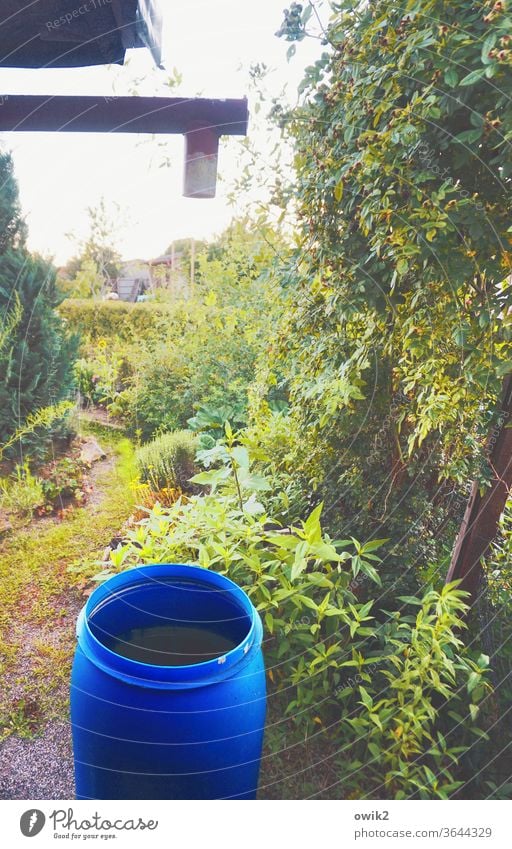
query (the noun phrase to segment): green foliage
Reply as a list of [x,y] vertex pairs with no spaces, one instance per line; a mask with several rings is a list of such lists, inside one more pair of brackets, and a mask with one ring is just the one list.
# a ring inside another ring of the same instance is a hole
[[[74,356],[75,342],[65,334],[60,320],[55,311],[57,300],[54,269],[43,259],[29,255],[24,246],[25,229],[20,216],[18,193],[10,156],[0,155],[0,314],[3,326],[0,332],[0,455],[13,446],[15,441],[22,440],[35,451],[51,434],[50,427],[59,417],[52,414],[58,411],[62,413],[59,403],[69,397],[72,389],[72,365]],[[40,423],[45,429],[42,434],[37,429]]]
[[[246,222],[239,222],[228,229],[227,233],[198,257],[198,278],[193,299],[162,303],[126,304],[118,302],[98,303],[68,300],[61,305],[61,313],[72,327],[81,330],[85,337],[83,351],[85,362],[79,364],[79,378],[84,396],[98,402],[103,382],[98,344],[102,344],[109,369],[121,356],[123,363],[115,382],[116,393],[110,394],[106,402],[111,412],[123,418],[131,432],[146,441],[159,432],[186,428],[190,419],[195,430],[204,430],[204,415],[214,415],[213,430],[228,417],[238,426],[246,422],[249,385],[253,379],[258,357],[264,352],[281,306],[279,293],[272,292],[268,272],[274,253],[267,241],[267,231],[250,232]],[[99,378],[93,386],[93,376]]]
[[135,353],[133,375],[127,395],[126,413],[132,429],[140,428],[144,440],[150,438],[158,429],[171,430],[185,427],[197,407],[207,404],[219,407],[227,404],[238,411],[238,419],[243,421],[247,398],[247,388],[254,372],[255,362],[261,343],[243,305],[228,308],[219,304],[211,298],[207,303],[200,300],[183,302],[175,307],[161,340],[155,339]]
[[494,775],[486,776],[491,799],[510,798],[510,746],[504,744],[509,741],[508,711],[512,700],[512,500],[510,497],[500,521],[499,533],[494,541],[485,566],[485,571],[487,582],[487,603],[482,599],[478,621],[479,630],[483,629],[491,660],[491,665],[496,669],[495,680],[499,685],[496,689],[495,713],[496,723],[492,737],[492,746],[485,753],[486,760],[491,761]]
[[190,431],[182,430],[169,433],[164,433],[137,449],[136,454],[136,462],[141,481],[149,484],[154,492],[164,489],[177,489],[183,492],[190,490],[189,482],[195,471],[195,461],[196,439]]
[[122,388],[122,381],[121,376],[125,360],[121,354],[118,346],[109,345],[103,340],[99,340],[90,357],[77,359],[74,370],[77,386],[82,401],[91,404],[104,405],[110,409],[116,403]]
[[104,281],[99,272],[96,263],[91,259],[84,259],[81,263],[74,277],[69,280],[59,275],[57,282],[58,288],[64,297],[81,299],[92,298],[100,296],[104,285]]
[[[27,445],[34,442],[27,437],[35,429],[24,427],[25,420],[43,410],[53,407],[70,395],[73,387],[72,371],[76,342],[65,334],[61,321],[55,311],[56,299],[54,270],[42,260],[23,253],[10,251],[0,257],[0,310],[7,310],[17,297],[22,312],[0,354],[0,444],[6,444],[17,430],[25,433]],[[50,432],[46,430],[44,435],[49,436]]]
[[[469,476],[484,482],[490,474],[483,451],[484,440],[499,397],[501,381],[512,360],[510,294],[511,242],[510,229],[512,112],[508,95],[512,85],[509,39],[510,17],[504,5],[433,1],[390,3],[382,1],[369,4],[332,3],[332,18],[325,32],[326,52],[305,74],[299,107],[277,117],[295,146],[295,181],[274,194],[285,209],[294,197],[300,221],[299,246],[281,277],[293,294],[278,334],[278,346],[266,366],[270,392],[277,381],[290,397],[290,426],[297,431],[295,468],[306,468],[309,484],[325,501],[331,528],[365,529],[391,536],[398,545],[388,564],[395,573],[400,564],[438,560],[459,516],[449,505]],[[254,427],[266,424],[264,404]],[[280,34],[293,39],[293,27],[287,25]],[[305,31],[297,14],[299,39]]]
[[297,353],[308,350],[293,389],[302,395],[307,390],[321,429],[327,427],[341,409],[355,407],[371,385],[374,360],[378,357],[391,394],[402,390],[408,402],[397,422],[404,438],[406,456],[412,456],[431,432],[446,451],[443,474],[457,476],[462,470],[458,465],[474,448],[463,439],[477,418],[482,400],[491,406],[498,390],[500,369],[510,360],[510,326],[502,314],[509,298],[502,284],[510,268],[509,206],[511,198],[507,142],[512,134],[512,113],[505,93],[512,84],[510,62],[489,54],[506,32],[510,22],[502,10],[484,21],[477,6],[433,1],[422,5],[373,3],[356,16],[344,13],[352,4],[338,4],[327,37],[334,49],[319,62],[319,80],[307,85],[305,106],[291,116],[291,130],[297,142],[297,189],[301,215],[309,233],[314,226],[316,245],[301,254],[301,288],[311,299],[301,299],[291,324],[302,328]]
[[64,300],[59,307],[59,312],[71,330],[79,332],[93,342],[103,339],[112,339],[116,337],[126,342],[131,342],[150,336],[157,335],[164,332],[170,317],[168,304],[146,302],[134,304],[120,301],[96,301],[89,299],[72,299]]
[[[379,584],[377,549],[385,542],[377,539],[362,545],[355,540],[334,541],[321,529],[321,504],[305,520],[284,528],[266,513],[257,499],[267,483],[255,472],[247,449],[239,444],[227,426],[225,440],[202,459],[218,466],[192,479],[211,488],[210,494],[190,498],[164,510],[158,503],[127,535],[128,541],[111,554],[111,566],[97,577],[101,580],[129,565],[164,562],[193,562],[228,575],[247,591],[264,620],[266,630],[265,653],[273,694],[296,727],[298,737],[311,733],[317,724],[335,726],[348,754],[339,764],[340,780],[352,790],[396,799],[417,791],[421,798],[447,798],[461,786],[457,773],[459,756],[472,742],[451,742],[441,707],[463,711],[468,736],[478,713],[478,703],[486,691],[485,666],[470,661],[455,630],[463,627],[460,615],[466,608],[453,585],[438,593],[431,589],[422,600],[406,599],[408,604],[420,607],[419,614],[390,613],[383,618],[372,599],[362,603],[356,591],[361,581]],[[370,764],[362,774],[361,764]]]
[[52,463],[47,475],[42,480],[43,491],[45,503],[51,507],[63,506],[63,501],[73,499],[79,503],[84,500],[85,495],[82,489],[84,470],[84,465],[79,459],[72,457],[63,457]]
[[82,488],[84,471],[84,464],[76,457],[62,457],[39,469],[37,474],[33,473],[27,460],[22,464],[17,464],[12,474],[7,478],[0,478],[0,507],[11,516],[31,519],[35,513],[41,515],[50,514],[56,509],[64,508],[65,502],[73,501],[78,504],[84,501],[85,494]]
[[407,597],[402,600],[419,610],[413,615],[394,614],[381,632],[381,642],[386,663],[373,663],[365,667],[356,653],[352,661],[356,676],[338,694],[342,706],[341,737],[346,740],[342,749],[349,760],[346,780],[349,788],[360,789],[359,770],[364,769],[364,796],[383,795],[388,798],[448,799],[465,783],[455,775],[461,754],[475,743],[481,732],[472,737],[471,731],[482,701],[490,689],[486,679],[488,658],[482,654],[475,663],[467,657],[462,640],[457,635],[463,625],[461,617],[467,608],[463,603],[464,595],[449,584],[439,592],[429,589],[421,599]]
[[225,429],[226,422],[230,422],[237,428],[241,427],[243,423],[243,410],[240,406],[236,407],[223,404],[216,406],[212,404],[202,404],[198,406],[195,415],[188,420],[188,425],[191,430],[201,435],[202,441],[207,443],[209,446],[218,439],[223,437]]
[[308,3],[305,10],[302,4],[292,2],[289,10],[284,10],[284,20],[282,25],[276,33],[276,36],[283,37],[288,41],[293,42],[303,40],[306,36],[305,26],[312,12],[312,8],[310,3]]
[[17,293],[15,293],[14,302],[13,306],[9,309],[6,312],[3,325],[0,329],[0,352],[6,347],[16,328],[20,323],[22,319],[23,313],[22,307]]
[[89,207],[87,211],[89,222],[89,233],[88,238],[80,242],[80,255],[72,259],[68,264],[65,272],[70,281],[62,286],[63,291],[67,290],[75,297],[88,298],[103,294],[111,289],[112,284],[119,274],[121,258],[115,246],[117,240],[119,227],[119,209],[116,205],[109,211],[103,197],[96,207]]
[[251,460],[249,452],[246,446],[240,443],[239,434],[234,434],[230,424],[226,422],[224,426],[226,438],[218,441],[214,446],[199,451],[197,457],[205,466],[207,470],[194,476],[192,481],[197,484],[210,486],[212,495],[216,491],[225,487],[231,480],[234,484],[239,505],[241,510],[248,509],[250,503],[252,512],[259,512],[264,508],[257,502],[252,500],[244,505],[244,494],[247,490],[253,494],[270,489],[271,484],[267,478],[254,472],[251,468]]
[[24,245],[26,235],[26,226],[23,220],[19,201],[18,186],[15,178],[12,158],[10,154],[1,152],[0,157],[0,254],[4,254],[7,249]]
[[34,413],[29,415],[21,426],[15,430],[13,434],[0,446],[0,460],[3,459],[4,455],[10,448],[18,443],[22,443],[27,441],[27,437],[46,431],[47,432],[57,424],[63,427],[69,415],[75,408],[73,403],[69,401],[64,401],[52,406],[39,409]]
[[45,503],[45,497],[43,483],[41,479],[31,473],[28,462],[21,465],[17,463],[13,476],[9,479],[0,479],[0,507],[6,511],[26,517],[31,518],[35,511]]
[[512,498],[509,499],[500,521],[500,527],[498,536],[494,543],[487,567],[487,577],[491,599],[496,606],[502,613],[505,619],[512,621],[512,586]]

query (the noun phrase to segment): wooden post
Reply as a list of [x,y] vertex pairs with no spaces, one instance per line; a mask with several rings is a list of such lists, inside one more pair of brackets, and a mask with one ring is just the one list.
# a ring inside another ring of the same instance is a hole
[[495,424],[488,437],[487,446],[488,465],[492,475],[492,481],[481,496],[477,482],[473,484],[472,489],[453,552],[446,582],[461,580],[460,588],[470,593],[470,604],[478,597],[483,572],[481,562],[486,556],[498,530],[499,521],[504,509],[512,483],[512,373],[504,379],[501,405]]
[[198,127],[185,134],[186,147],[185,152],[185,164],[183,196],[193,198],[214,198],[216,193],[219,145],[219,134],[216,129],[211,127],[206,128]]

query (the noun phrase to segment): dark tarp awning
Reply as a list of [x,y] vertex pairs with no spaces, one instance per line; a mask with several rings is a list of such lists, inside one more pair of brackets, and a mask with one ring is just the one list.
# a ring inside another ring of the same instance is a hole
[[150,49],[157,65],[161,63],[161,18],[157,5],[158,0],[0,0],[0,67],[37,68],[55,68],[84,66],[115,63],[123,64],[127,49],[146,46]]

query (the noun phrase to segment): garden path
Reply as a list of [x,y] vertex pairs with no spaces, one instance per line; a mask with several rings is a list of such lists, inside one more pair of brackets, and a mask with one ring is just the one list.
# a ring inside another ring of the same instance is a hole
[[93,466],[90,475],[93,491],[88,503],[66,515],[62,520],[54,519],[33,522],[26,528],[10,534],[0,545],[0,661],[3,687],[0,702],[0,799],[69,799],[74,795],[70,730],[68,708],[70,671],[75,642],[75,623],[87,591],[87,573],[80,570],[81,564],[97,560],[114,534],[128,517],[134,501],[128,483],[133,475],[133,450],[129,442],[116,432],[101,432],[100,440],[107,450],[107,457]]

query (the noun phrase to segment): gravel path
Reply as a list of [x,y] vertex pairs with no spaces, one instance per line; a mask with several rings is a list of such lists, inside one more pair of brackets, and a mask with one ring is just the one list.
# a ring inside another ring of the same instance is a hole
[[[75,624],[78,613],[85,601],[83,593],[75,588],[70,587],[59,595],[52,598],[52,612],[46,621],[31,621],[29,601],[26,608],[19,611],[19,617],[11,623],[7,638],[17,651],[15,664],[4,675],[3,686],[5,699],[14,706],[19,705],[23,714],[36,723],[34,737],[14,732],[0,743],[0,799],[53,800],[74,799],[74,781],[70,723],[66,716],[69,687],[69,673],[75,638]],[[112,471],[115,466],[115,458],[110,457],[95,464],[90,477],[94,485],[99,474]],[[88,503],[92,521],[95,512],[101,508],[103,491],[95,486]],[[34,679],[39,683],[34,693]]]
[[74,783],[70,725],[62,722],[52,722],[45,726],[40,735],[29,740],[13,736],[4,741],[0,747],[0,799],[47,800],[74,798]]

